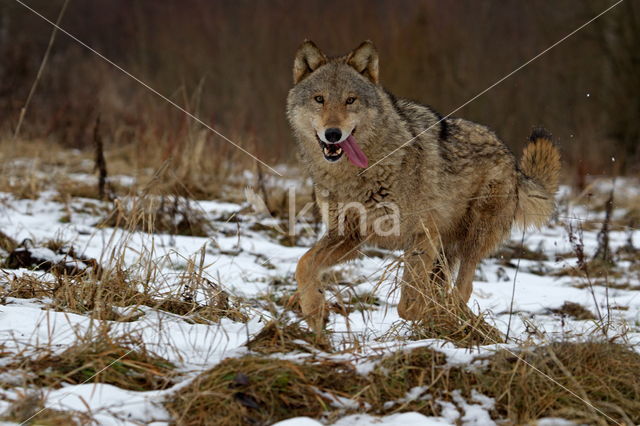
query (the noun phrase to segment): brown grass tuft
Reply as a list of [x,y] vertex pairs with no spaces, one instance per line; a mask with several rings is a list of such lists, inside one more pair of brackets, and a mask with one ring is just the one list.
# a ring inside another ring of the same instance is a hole
[[492,257],[500,260],[500,264],[504,266],[516,266],[512,261],[514,259],[521,259],[537,261],[543,261],[548,260],[548,256],[544,252],[541,247],[534,251],[523,245],[510,244],[506,244],[500,247],[492,256]]
[[[458,389],[461,384],[461,375],[465,374],[461,370],[446,366],[446,355],[427,347],[422,347],[407,351],[400,351],[382,359],[368,377],[371,384],[367,389],[365,396],[367,402],[371,403],[377,413],[404,411],[417,411],[426,415],[435,416],[440,415],[441,408],[437,400],[451,400],[449,393],[453,390]],[[414,387],[428,387],[429,397],[423,398],[416,397],[403,403],[385,406],[385,402],[392,401],[399,401],[406,397],[408,392]]]
[[316,338],[314,334],[304,329],[299,324],[283,324],[278,321],[271,321],[256,335],[247,343],[247,347],[251,350],[263,354],[270,354],[280,352],[285,352],[300,351],[309,352],[309,346],[322,351],[330,351],[331,347],[328,343]]
[[[100,277],[92,274],[73,276],[63,275],[55,277],[53,281],[43,279],[34,275],[26,274],[11,278],[1,294],[2,298],[10,297],[21,298],[48,298],[50,307],[56,310],[89,315],[94,319],[120,321],[133,321],[142,314],[136,307],[145,306],[166,311],[184,317],[188,322],[201,323],[217,322],[224,317],[241,322],[246,322],[247,318],[233,299],[218,286],[188,270],[181,278],[181,293],[156,293],[143,282],[121,269],[104,270]],[[208,299],[206,304],[198,303],[192,293],[203,290]],[[118,308],[129,307],[124,313],[118,312]],[[203,282],[210,284],[204,289]]]
[[505,340],[503,334],[485,320],[486,315],[482,313],[476,314],[463,302],[455,291],[450,291],[442,285],[434,285],[421,289],[420,297],[424,299],[420,316],[421,320],[410,324],[411,328],[409,338],[413,340],[419,340],[431,338],[435,338],[447,340],[460,347],[473,347],[479,345],[501,343]]
[[[477,376],[479,390],[496,398],[496,409],[501,416],[508,418],[519,425],[543,417],[563,417],[580,423],[593,424],[621,423],[636,424],[640,423],[640,382],[636,374],[640,369],[640,354],[623,345],[602,342],[585,342],[581,343],[556,343],[519,354],[526,363],[506,351],[499,352],[490,358],[488,369]],[[607,419],[603,413],[612,418]],[[598,409],[592,408],[589,403]],[[565,389],[571,390],[575,395]]]
[[2,295],[4,297],[49,299],[49,306],[56,310],[90,315],[96,319],[106,320],[129,321],[136,319],[129,314],[121,315],[112,308],[141,305],[149,298],[137,291],[134,284],[125,277],[124,273],[106,273],[100,279],[93,275],[68,276],[66,275],[58,276],[52,281],[29,274],[24,274],[10,279]]
[[46,408],[44,407],[45,397],[42,393],[34,392],[30,393],[18,393],[18,398],[14,400],[8,408],[0,416],[0,420],[8,422],[23,424],[34,424],[44,426],[71,425],[85,425],[94,423],[92,418],[86,413],[78,411],[63,411]]
[[575,302],[565,301],[561,307],[556,309],[552,309],[551,312],[561,315],[565,316],[569,316],[575,319],[580,320],[593,320],[597,319],[595,315],[589,310],[580,304]]
[[57,388],[64,384],[103,383],[111,384],[123,389],[139,391],[164,389],[172,385],[175,374],[171,363],[148,351],[144,346],[141,339],[131,334],[112,336],[105,327],[81,337],[72,345],[59,354],[47,350],[32,358],[26,358],[11,367],[34,372],[36,377],[27,378],[28,384]]
[[271,424],[277,421],[297,416],[321,417],[323,413],[331,408],[331,397],[321,391],[336,395],[353,395],[364,381],[348,364],[330,362],[298,364],[292,361],[264,357],[247,356],[247,357],[226,359],[214,368],[200,375],[189,385],[174,395],[167,401],[166,407],[179,425],[210,425]]
[[462,305],[453,307],[454,311],[437,306],[431,306],[428,310],[423,320],[412,326],[411,340],[420,340],[430,338],[436,338],[448,340],[460,347],[470,347],[504,342],[504,337],[501,332],[486,321],[484,314],[476,314],[465,305]]

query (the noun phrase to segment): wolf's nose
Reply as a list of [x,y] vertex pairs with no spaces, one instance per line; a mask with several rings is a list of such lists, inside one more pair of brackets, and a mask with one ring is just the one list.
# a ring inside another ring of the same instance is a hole
[[338,142],[341,138],[342,134],[340,129],[336,128],[330,128],[325,131],[325,137],[327,141],[332,142]]

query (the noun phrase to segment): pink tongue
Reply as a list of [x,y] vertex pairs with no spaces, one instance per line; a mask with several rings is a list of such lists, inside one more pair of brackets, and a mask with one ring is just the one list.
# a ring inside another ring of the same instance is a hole
[[352,134],[346,140],[338,144],[345,152],[350,162],[356,166],[362,168],[366,168],[368,165],[368,160],[366,156],[357,143]]

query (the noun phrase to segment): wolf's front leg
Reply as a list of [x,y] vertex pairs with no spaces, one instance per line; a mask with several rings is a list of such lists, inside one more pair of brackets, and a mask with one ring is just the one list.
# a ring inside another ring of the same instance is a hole
[[431,302],[433,291],[431,279],[434,269],[437,251],[436,246],[429,241],[426,241],[405,251],[404,258],[404,271],[401,286],[401,296],[398,308],[398,313],[401,318],[410,321],[417,321],[422,320],[427,307]]
[[356,258],[359,253],[357,239],[344,238],[340,239],[324,237],[299,260],[296,270],[296,277],[301,308],[307,322],[313,331],[320,335],[323,331],[328,315],[328,311],[326,307],[321,283],[319,276],[323,270],[339,263]]

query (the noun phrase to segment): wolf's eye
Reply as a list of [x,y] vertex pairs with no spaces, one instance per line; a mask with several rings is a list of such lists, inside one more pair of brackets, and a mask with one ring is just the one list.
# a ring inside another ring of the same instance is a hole
[[322,104],[324,103],[324,97],[320,95],[314,97],[314,100],[319,103]]
[[349,105],[354,103],[356,99],[355,97],[348,97],[346,100],[346,104]]

